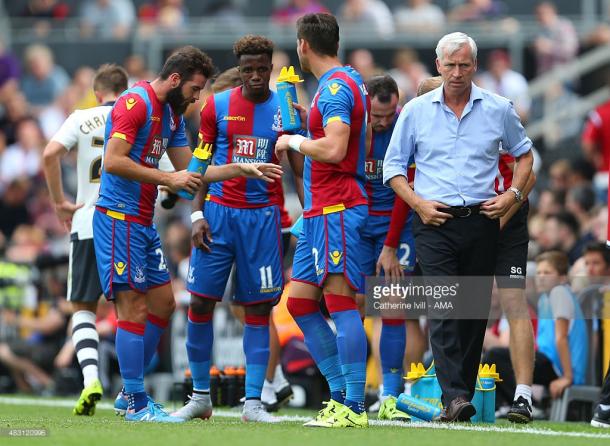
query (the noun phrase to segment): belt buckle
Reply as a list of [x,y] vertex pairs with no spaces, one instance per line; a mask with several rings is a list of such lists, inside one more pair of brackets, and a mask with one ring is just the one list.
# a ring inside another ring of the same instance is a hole
[[469,217],[472,213],[472,209],[471,208],[466,206],[461,206],[463,207],[459,207],[455,208],[457,212],[456,211],[456,216],[460,218],[465,218]]

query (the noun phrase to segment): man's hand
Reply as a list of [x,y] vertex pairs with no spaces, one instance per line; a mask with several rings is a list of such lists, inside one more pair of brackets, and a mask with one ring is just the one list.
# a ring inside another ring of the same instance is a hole
[[305,107],[297,103],[293,103],[293,106],[299,113],[301,121],[301,129],[303,130],[307,130],[308,115],[307,110]]
[[439,226],[445,223],[447,219],[454,217],[450,214],[445,213],[438,210],[440,208],[447,208],[448,206],[442,203],[436,201],[424,200],[420,200],[416,206],[415,210],[421,219],[424,224],[429,225],[435,226]]
[[183,189],[193,194],[201,187],[202,183],[202,179],[200,174],[195,172],[189,172],[185,170],[169,173],[169,179],[166,185],[172,192],[176,193],[180,190]]
[[238,164],[243,176],[262,180],[271,183],[282,177],[282,167],[279,165],[271,163],[238,163]]
[[57,216],[60,221],[64,226],[69,233],[71,230],[72,219],[75,211],[83,207],[83,204],[76,204],[66,200],[55,204],[55,211]]
[[289,143],[290,137],[293,135],[289,135],[285,134],[280,136],[276,142],[275,149],[276,156],[277,156],[280,161],[286,151],[290,150]]
[[203,218],[194,222],[192,225],[192,242],[194,247],[203,250],[207,252],[211,252],[211,249],[209,245],[212,241],[212,235],[210,227],[207,219]]
[[572,380],[563,376],[552,381],[549,386],[550,393],[552,398],[556,399],[561,397],[565,389],[571,386]]
[[508,191],[485,202],[481,206],[481,213],[491,219],[497,219],[501,217],[506,214],[511,207],[516,203],[516,199],[514,193],[510,191]]
[[378,277],[383,269],[383,271],[387,279],[388,276],[391,279],[397,279],[403,276],[404,274],[403,270],[398,258],[397,253],[397,249],[384,245],[381,252],[376,265],[376,274]]

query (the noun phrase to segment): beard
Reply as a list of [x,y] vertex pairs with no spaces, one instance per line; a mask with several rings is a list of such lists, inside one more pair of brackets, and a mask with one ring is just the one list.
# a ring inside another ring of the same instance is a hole
[[306,73],[311,73],[311,71],[309,65],[309,64],[306,58],[299,58],[299,63],[302,71]]
[[172,109],[176,115],[182,115],[186,110],[190,102],[187,102],[181,90],[182,88],[182,83],[176,87],[177,88],[172,89],[167,93],[166,100],[168,104],[172,107]]

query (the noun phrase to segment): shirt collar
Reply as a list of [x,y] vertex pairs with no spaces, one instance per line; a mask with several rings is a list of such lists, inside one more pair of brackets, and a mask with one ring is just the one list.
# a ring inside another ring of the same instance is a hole
[[[471,93],[470,98],[468,104],[468,108],[471,108],[475,100],[483,100],[483,96],[480,88],[472,82],[471,87]],[[444,104],[443,89],[443,84],[432,92],[432,102],[436,102]]]

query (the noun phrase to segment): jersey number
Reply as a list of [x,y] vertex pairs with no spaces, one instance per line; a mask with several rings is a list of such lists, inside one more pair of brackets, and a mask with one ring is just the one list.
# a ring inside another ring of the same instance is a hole
[[159,271],[166,271],[167,269],[167,265],[166,265],[162,249],[160,248],[156,248],[155,253],[155,254],[159,255],[160,259],[159,265],[158,268]]
[[403,250],[404,248],[404,254],[400,257],[399,262],[400,265],[404,267],[409,265],[410,249],[410,245],[407,243],[401,243],[400,245],[400,249]]
[[264,266],[260,268],[259,269],[261,280],[261,288],[264,289],[273,288],[273,279],[271,266],[270,265],[268,266]]
[[[90,168],[90,183],[99,183],[101,175],[102,155],[94,159],[91,163]],[[103,148],[104,142],[103,138],[93,137],[91,143],[91,148]]]

